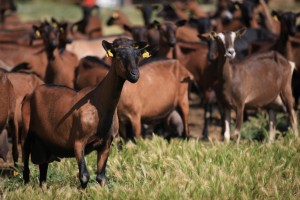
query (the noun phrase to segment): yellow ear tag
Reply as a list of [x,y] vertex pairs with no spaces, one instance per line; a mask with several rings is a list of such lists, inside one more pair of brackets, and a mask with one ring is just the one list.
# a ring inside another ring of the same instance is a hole
[[214,40],[214,37],[210,34],[209,37],[212,39],[210,40]]
[[274,21],[279,21],[277,15],[274,15],[273,17]]
[[35,33],[37,37],[40,37],[41,36],[40,31],[36,30]]
[[106,56],[109,57],[113,57],[113,55],[111,51],[112,50],[108,50]]
[[63,32],[64,32],[64,30],[61,26],[60,31]]
[[235,4],[235,9],[239,10],[240,8],[238,4]]
[[149,58],[151,56],[149,52],[147,51],[145,51],[142,55],[143,58]]

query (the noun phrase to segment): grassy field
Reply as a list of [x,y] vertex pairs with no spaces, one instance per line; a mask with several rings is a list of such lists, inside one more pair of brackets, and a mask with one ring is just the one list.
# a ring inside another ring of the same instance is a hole
[[[48,183],[43,188],[39,187],[37,166],[31,164],[31,182],[27,185],[23,184],[21,170],[17,176],[4,176],[0,169],[0,199],[129,199],[300,199],[300,140],[295,140],[287,126],[285,115],[278,115],[278,128],[281,133],[274,144],[269,145],[265,141],[261,142],[256,141],[268,136],[267,130],[268,126],[265,114],[261,114],[256,117],[251,117],[249,121],[243,124],[242,134],[244,139],[238,147],[233,141],[229,144],[215,141],[207,143],[192,139],[188,141],[177,139],[173,140],[169,143],[160,137],[155,136],[150,140],[139,140],[137,144],[129,143],[125,144],[122,150],[118,151],[115,144],[112,149],[107,168],[108,184],[102,187],[95,181],[96,159],[95,152],[88,155],[86,159],[91,178],[90,182],[86,190],[81,190],[78,178],[78,169],[75,159],[64,159],[60,162],[50,164],[48,174]],[[24,21],[40,19],[49,19],[53,16],[59,19],[71,19],[75,21],[80,19],[81,14],[79,8],[63,4],[44,2],[42,4],[37,2],[32,4],[19,4],[19,13]],[[134,8],[126,8],[130,18],[136,25],[141,23],[138,17],[139,13]],[[112,9],[103,9],[100,14],[104,22]],[[121,32],[120,28],[104,28],[106,34]]]
[[108,185],[101,187],[95,180],[95,169],[96,157],[95,153],[90,154],[86,159],[91,177],[91,180],[86,190],[79,189],[78,171],[75,159],[67,159],[50,164],[48,174],[48,184],[40,188],[38,182],[38,171],[36,166],[31,165],[31,184],[24,186],[21,175],[9,178],[1,178],[0,187],[0,199],[38,199],[300,199],[300,141],[289,136],[280,139],[271,145],[255,142],[243,142],[239,147],[233,143],[228,145],[223,143],[203,143],[196,140],[187,141],[175,139],[169,143],[161,138],[155,136],[150,140],[140,140],[137,144],[127,143],[121,151],[117,150],[116,145],[113,146],[108,162],[107,173],[109,180]]

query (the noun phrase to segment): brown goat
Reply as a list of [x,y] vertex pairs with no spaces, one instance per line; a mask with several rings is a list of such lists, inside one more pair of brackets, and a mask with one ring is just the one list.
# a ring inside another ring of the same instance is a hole
[[[13,159],[15,166],[18,161],[18,151],[17,147],[18,143],[18,126],[17,119],[15,111],[16,103],[15,95],[12,84],[11,83],[4,72],[0,72],[0,103],[1,107],[0,118],[0,135],[2,131],[2,130],[7,127],[8,129],[8,134],[12,136],[13,141],[13,145],[12,149]],[[7,148],[7,144],[5,138],[8,136],[3,135],[2,137],[4,144],[3,148],[0,145],[0,151]],[[2,158],[6,159],[6,155]]]
[[22,73],[8,72],[10,73],[6,73],[6,74],[12,85],[14,89],[14,91],[16,98],[16,108],[15,110],[18,121],[18,123],[20,126],[22,121],[21,118],[21,108],[22,102],[25,97],[25,96],[29,95],[39,86],[43,84],[44,84],[44,82],[34,74],[26,73]]
[[88,56],[81,59],[75,73],[75,88],[79,90],[89,86],[95,86],[102,81],[107,74],[109,70],[110,66],[107,64],[102,60],[97,57],[89,56]]
[[233,109],[236,111],[236,126],[234,135],[238,137],[237,143],[239,142],[240,136],[240,131],[243,120],[243,113],[245,108],[267,108],[269,112],[270,126],[270,134],[269,141],[272,142],[275,138],[276,117],[275,110],[278,105],[281,109],[283,103],[288,112],[293,130],[296,137],[298,137],[297,119],[293,107],[293,99],[291,85],[293,67],[283,56],[276,52],[270,52],[254,55],[239,61],[234,60],[236,53],[234,47],[234,43],[235,39],[245,33],[245,29],[241,29],[235,32],[219,33],[212,32],[210,36],[216,40],[218,48],[218,81],[216,87],[216,92],[218,99],[221,103],[225,111],[223,115],[225,128],[224,136],[226,141],[229,142],[230,138],[230,110]]
[[[102,36],[102,24],[100,19],[99,8],[97,5],[91,7],[87,6],[82,6],[83,18],[77,22],[74,23],[71,28],[72,31],[76,28],[78,32],[88,35],[89,38],[98,38]],[[94,9],[95,10],[98,12],[95,14],[93,14]]]
[[188,121],[188,114],[189,110],[188,99],[188,80],[192,79],[192,76],[179,61],[173,60],[159,59],[159,60],[148,62],[140,66],[141,77],[138,83],[133,85],[125,83],[118,107],[118,113],[120,124],[120,128],[121,132],[125,138],[128,137],[128,128],[132,128],[133,135],[137,138],[141,138],[141,123],[154,123],[166,118],[174,109],[178,108],[184,125],[183,135],[187,137],[189,136]]
[[[39,27],[34,26],[35,33],[40,35],[44,42],[45,50],[47,54],[48,62],[45,75],[45,83],[50,83],[67,86],[67,87],[74,88],[74,76],[75,68],[78,64],[78,60],[76,56],[72,53],[71,53],[64,49],[65,46],[59,45],[56,41],[57,37],[58,37],[56,28],[52,27],[53,26],[47,24]],[[60,27],[59,30],[59,35],[64,34],[65,30]],[[61,46],[60,50],[57,46]]]
[[112,65],[106,78],[94,88],[88,88],[77,92],[71,89],[64,87],[43,85],[36,90],[31,97],[26,98],[22,108],[22,114],[24,126],[23,138],[24,168],[23,177],[26,184],[29,180],[29,159],[30,153],[32,162],[39,165],[40,171],[40,184],[46,181],[48,164],[60,157],[76,157],[79,169],[79,179],[83,188],[87,186],[89,178],[84,156],[93,150],[97,150],[97,173],[96,180],[100,183],[105,183],[105,169],[112,141],[118,130],[118,121],[116,109],[124,83],[127,80],[133,83],[137,82],[140,76],[138,66],[139,57],[148,53],[149,47],[145,47],[145,43],[141,44],[127,39],[120,39],[110,43],[104,40],[102,44],[108,55],[112,57]]

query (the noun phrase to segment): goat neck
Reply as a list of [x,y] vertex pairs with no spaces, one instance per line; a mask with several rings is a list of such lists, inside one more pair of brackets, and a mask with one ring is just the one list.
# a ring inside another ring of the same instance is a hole
[[101,113],[101,116],[99,116],[99,122],[100,126],[99,126],[98,130],[100,130],[104,133],[110,128],[107,124],[112,124],[113,116],[120,98],[121,93],[125,80],[117,74],[116,70],[117,66],[121,64],[120,61],[119,61],[114,58],[112,60],[112,65],[107,75],[96,87],[91,93],[92,97],[91,96],[91,101],[94,102],[97,107],[98,113]]
[[217,41],[218,45],[217,44],[218,50],[217,66],[218,73],[218,77],[222,78],[218,80],[229,80],[231,79],[232,71],[230,63],[230,59],[225,56],[226,52],[225,48],[221,42],[222,41]]

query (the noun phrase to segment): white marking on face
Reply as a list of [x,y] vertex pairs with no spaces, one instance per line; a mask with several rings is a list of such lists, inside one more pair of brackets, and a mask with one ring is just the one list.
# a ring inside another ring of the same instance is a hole
[[234,44],[234,42],[236,38],[236,33],[235,32],[231,32],[230,38],[231,37],[232,44]]
[[219,33],[217,34],[218,36],[222,41],[225,46],[225,35],[223,33]]

